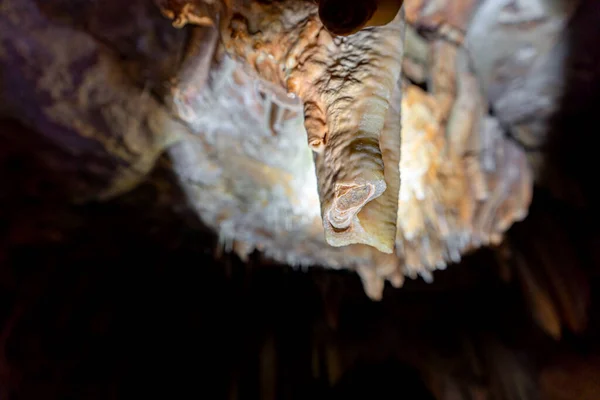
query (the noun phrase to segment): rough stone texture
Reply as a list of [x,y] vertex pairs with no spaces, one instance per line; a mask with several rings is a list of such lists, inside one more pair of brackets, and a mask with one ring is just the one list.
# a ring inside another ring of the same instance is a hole
[[[463,253],[481,245],[500,242],[505,231],[515,221],[525,217],[531,197],[532,178],[522,150],[505,138],[505,133],[494,116],[490,116],[467,49],[447,39],[443,30],[428,34],[427,39],[418,34],[417,30],[428,24],[426,16],[407,9],[410,24],[407,32],[404,76],[409,79],[403,88],[408,95],[402,105],[403,125],[400,199],[398,217],[397,253],[399,260],[383,256],[363,246],[347,246],[342,252],[327,247],[321,238],[319,215],[313,208],[319,203],[311,178],[299,178],[305,186],[290,189],[286,195],[261,205],[260,200],[237,194],[229,212],[221,213],[223,204],[233,201],[229,194],[214,189],[213,199],[222,197],[223,201],[209,202],[203,200],[208,193],[199,182],[192,191],[192,203],[202,208],[200,215],[220,232],[230,248],[238,248],[241,257],[256,247],[279,260],[295,265],[326,265],[332,267],[357,267],[368,285],[378,289],[366,290],[379,298],[385,277],[399,286],[404,275],[432,280],[431,271],[459,261]],[[235,143],[224,141],[214,147],[219,154],[228,154],[228,159],[244,160],[257,152],[250,148],[281,148],[281,158],[267,150],[270,160],[252,157],[269,168],[280,161],[294,177],[314,176],[309,156],[303,146],[306,134],[302,128],[300,109],[286,96],[284,83],[289,75],[294,76],[296,59],[289,55],[288,49],[298,45],[293,38],[302,37],[306,46],[310,46],[312,28],[304,22],[295,28],[293,22],[312,18],[299,2],[293,14],[285,14],[280,3],[253,6],[252,11],[258,15],[280,15],[286,20],[269,32],[265,22],[255,21],[249,25],[263,26],[255,38],[251,32],[236,27],[229,45],[240,64],[225,57],[213,67],[211,83],[198,92],[185,88],[188,103],[182,114],[196,133],[202,136],[214,137],[216,131],[238,138]],[[270,121],[255,125],[256,135],[244,135],[249,120],[248,105],[257,102],[263,106],[253,113],[255,120]],[[236,178],[248,187],[265,185],[259,176],[247,175],[248,168],[240,168]],[[271,169],[269,184],[276,188],[294,181],[276,169]],[[315,135],[312,109],[306,109],[309,143]],[[258,85],[259,96],[242,79],[230,78],[227,74],[246,75]],[[447,9],[445,13],[472,13],[475,5],[469,3],[460,9]],[[311,54],[300,56],[305,75],[320,74],[304,68]],[[415,83],[431,82],[428,93],[422,92]],[[217,112],[236,116],[227,120],[210,116]],[[302,209],[290,204],[290,198],[302,199]],[[314,97],[307,97],[306,90],[299,90],[301,99],[312,102]],[[243,100],[236,100],[232,92],[245,93]],[[315,84],[310,93],[328,89]],[[286,240],[289,234],[285,226],[294,228],[291,240]],[[288,82],[287,89],[295,90],[299,84]],[[288,155],[287,149],[296,148],[296,156]],[[289,162],[303,156],[304,164]],[[246,17],[250,11],[243,7],[239,12]],[[284,114],[291,119],[284,128]],[[227,82],[231,88],[223,90],[222,82]],[[326,66],[328,54],[320,55]],[[287,146],[290,139],[296,141],[294,147]],[[446,7],[445,3],[435,3],[435,7]],[[281,75],[278,71],[287,69],[291,72]],[[264,231],[271,233],[272,238],[265,237]],[[178,159],[183,151],[175,150]],[[375,35],[364,40],[377,40]],[[252,215],[240,210],[253,210]],[[280,34],[277,41],[271,36]],[[203,152],[197,145],[195,152]],[[184,152],[191,157],[190,149]]]
[[[583,352],[598,353],[599,328],[596,289],[600,262],[595,133],[599,103],[598,3],[591,0],[558,18],[566,22],[566,31],[557,31],[563,47],[568,43],[563,96],[548,96],[563,113],[541,121],[550,130],[546,147],[529,150],[495,110],[483,118],[485,130],[461,142],[452,135],[470,124],[453,117],[455,100],[469,111],[478,104],[459,94],[473,87],[472,74],[485,86],[475,65],[466,71],[446,57],[464,57],[466,40],[458,30],[409,22],[405,64],[405,106],[418,108],[404,117],[427,133],[404,140],[426,161],[404,188],[408,204],[427,206],[438,192],[457,227],[472,225],[477,212],[462,220],[454,215],[464,200],[482,210],[488,201],[470,202],[468,196],[450,196],[453,187],[485,188],[500,205],[483,220],[490,240],[519,214],[521,203],[496,187],[518,186],[511,157],[540,154],[546,163],[533,163],[533,170],[550,191],[538,187],[527,219],[511,228],[502,244],[464,257],[460,264],[436,273],[436,283],[407,282],[402,290],[385,289],[382,303],[368,302],[354,274],[266,267],[246,242],[221,239],[249,262],[225,254],[215,266],[210,248],[214,243],[194,222],[198,214],[216,231],[219,221],[202,209],[216,205],[193,202],[191,214],[177,188],[182,186],[190,200],[200,196],[222,202],[252,232],[256,227],[238,209],[266,219],[265,204],[250,196],[263,181],[280,183],[266,186],[266,197],[287,203],[286,187],[302,192],[303,182],[284,178],[289,159],[310,170],[310,153],[294,143],[307,143],[292,136],[301,108],[277,87],[254,80],[253,72],[232,63],[216,45],[208,27],[173,29],[150,2],[84,1],[33,2],[0,0],[0,88],[3,114],[14,120],[0,123],[0,319],[0,397],[11,399],[108,398],[147,395],[203,397],[212,389],[231,397],[291,398],[307,393],[306,398],[347,398],[358,393],[370,399],[397,391],[410,398],[420,377],[435,399],[596,400],[598,359]],[[252,139],[243,143],[224,135],[197,135],[186,118],[185,97],[177,99],[177,87],[191,79],[191,102],[201,85],[219,86],[210,76],[234,76],[229,98],[209,97],[208,110]],[[384,287],[381,275],[400,286],[399,258],[377,260],[377,268],[359,265],[368,295],[377,299]],[[288,111],[280,126],[251,131],[243,119],[268,126],[264,107],[280,102]],[[401,219],[419,241],[442,228],[429,221]],[[303,254],[298,240],[256,230],[259,239],[273,246],[297,246],[294,254]],[[339,255],[324,245],[318,225],[305,224],[312,230],[305,244],[334,259]],[[467,167],[471,148],[483,148],[468,179],[456,165]],[[282,153],[272,133],[295,125],[284,137],[291,147]],[[238,122],[216,105],[221,101],[240,110]],[[455,143],[464,158],[437,158]],[[238,164],[217,151],[222,148],[247,156]],[[528,31],[541,25],[528,23],[498,27]],[[135,117],[122,119],[110,105],[114,102]],[[258,82],[258,94],[234,89]],[[412,367],[408,370],[385,364],[392,358]],[[275,159],[280,173],[258,166]],[[371,376],[360,371],[360,364],[379,367]],[[79,82],[95,82],[100,98]],[[53,104],[62,104],[67,115],[53,113]],[[312,188],[298,200],[317,199]],[[133,127],[122,121],[142,121],[143,130]],[[240,73],[219,74],[227,64]],[[508,10],[523,9],[526,2],[514,2]],[[457,180],[456,187],[439,178],[447,175]],[[513,78],[527,71],[501,72]],[[72,199],[89,200],[76,206],[68,203]],[[171,175],[175,166],[182,185]],[[493,54],[493,45],[478,48]],[[503,136],[485,136],[488,129]],[[226,189],[219,186],[224,173]]]
[[[559,66],[568,30],[562,30],[576,6],[558,7],[554,2],[522,1],[513,6],[499,2],[415,2],[406,6],[408,24],[405,55],[401,180],[396,257],[386,257],[367,245],[332,248],[324,240],[313,162],[302,120],[302,103],[287,93],[285,78],[306,76],[299,58],[314,44],[309,33],[319,31],[313,5],[308,3],[276,2],[195,3],[185,9],[183,2],[160,2],[159,7],[144,1],[121,3],[46,2],[3,0],[0,15],[0,59],[2,63],[2,95],[7,112],[45,136],[80,161],[79,172],[86,176],[72,196],[77,199],[105,199],[128,191],[144,179],[162,152],[167,151],[190,203],[204,222],[218,233],[225,248],[245,258],[255,249],[290,265],[357,269],[371,297],[380,299],[385,278],[399,287],[404,275],[432,280],[432,271],[461,260],[463,254],[482,245],[497,244],[514,221],[524,219],[531,199],[532,177],[522,144],[507,139],[507,132],[521,139],[524,126],[516,112],[547,117],[556,107],[558,85],[545,101],[528,101],[552,79],[558,79]],[[240,27],[240,16],[265,15],[260,32]],[[539,128],[536,141],[544,136],[545,119],[523,117]],[[521,31],[531,32],[532,41],[507,39]],[[160,11],[181,27],[187,22],[203,26],[174,29]],[[498,46],[484,46],[483,37],[497,38]],[[529,85],[525,97],[513,97],[522,92],[519,82]],[[331,90],[327,85],[314,85],[314,92]],[[308,36],[295,44],[298,29]],[[216,27],[226,38],[224,46],[215,31]],[[381,40],[378,35],[365,35],[365,40]],[[322,45],[345,46],[332,40]],[[489,115],[486,96],[495,115]],[[285,74],[278,72],[282,62]]]

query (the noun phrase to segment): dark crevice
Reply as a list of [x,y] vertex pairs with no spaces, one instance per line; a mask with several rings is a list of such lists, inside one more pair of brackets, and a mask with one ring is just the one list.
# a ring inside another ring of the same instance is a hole
[[410,84],[418,87],[424,91],[427,92],[429,92],[429,83],[427,79],[426,79],[422,82],[418,82],[410,77],[406,75],[405,77]]

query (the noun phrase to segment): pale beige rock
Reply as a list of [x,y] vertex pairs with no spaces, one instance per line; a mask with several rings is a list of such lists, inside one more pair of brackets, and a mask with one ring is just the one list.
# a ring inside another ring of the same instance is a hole
[[[53,101],[37,108],[48,121],[66,126],[125,165],[110,173],[110,182],[96,197],[115,195],[134,186],[150,169],[158,156],[166,149],[191,204],[203,221],[220,235],[222,248],[245,257],[256,248],[275,260],[294,265],[358,269],[372,298],[380,297],[385,279],[400,287],[404,276],[433,280],[433,272],[461,259],[464,253],[481,246],[498,243],[513,222],[525,218],[531,198],[532,172],[523,150],[504,136],[507,124],[543,137],[543,126],[528,126],[517,112],[530,113],[508,102],[520,70],[510,69],[507,79],[498,79],[497,52],[504,54],[514,50],[530,62],[524,72],[534,94],[552,71],[549,54],[559,51],[560,24],[538,25],[554,35],[546,41],[532,43],[533,50],[519,50],[523,43],[506,41],[496,49],[483,46],[486,33],[500,37],[513,20],[486,2],[430,2],[406,4],[408,25],[405,47],[401,42],[401,27],[394,24],[371,28],[343,38],[332,37],[320,24],[315,3],[299,1],[159,2],[164,14],[176,20],[176,25],[195,24],[182,64],[154,92],[144,91],[127,81],[114,56],[97,44],[91,35],[64,27],[38,13],[36,2],[11,0],[4,11],[0,34],[7,36],[9,28],[16,30],[33,45],[17,47],[27,62],[9,72],[49,95]],[[377,237],[379,226],[388,230],[371,243],[334,247],[327,243],[324,226],[334,199],[340,201],[342,190],[336,194],[336,184],[356,183],[365,170],[363,163],[378,167],[372,177],[381,193],[353,214],[368,231],[367,238]],[[335,141],[343,136],[340,127],[345,127],[350,139],[365,115],[377,115],[372,120],[372,158],[365,147],[359,161],[343,155],[352,140]],[[84,74],[84,85],[68,86],[64,71],[81,59],[99,60]],[[57,44],[47,48],[34,39],[44,35],[85,44],[67,53]],[[569,10],[530,7],[529,17],[543,14],[564,22]],[[402,103],[396,87],[404,47],[406,52]],[[106,121],[106,132],[101,132],[85,118],[87,110]],[[12,98],[11,107],[25,120],[28,115],[23,104]],[[47,56],[47,69],[38,75],[27,72]],[[33,22],[24,26],[12,17],[26,11]],[[8,60],[13,48],[0,48],[0,61]],[[63,93],[74,86],[78,101]],[[497,117],[487,113],[490,102],[497,110]],[[400,170],[401,188],[393,174]],[[531,53],[548,55],[529,60]],[[485,19],[498,19],[486,28]]]
[[[360,43],[372,46],[387,40],[381,28],[343,38],[334,38],[321,28],[314,9],[299,3],[278,2],[266,5],[251,3],[233,4],[230,25],[223,25],[225,49],[238,61],[225,59],[213,68],[216,82],[227,82],[228,89],[213,87],[199,97],[193,107],[197,115],[187,121],[202,138],[215,137],[215,130],[234,136],[238,142],[223,141],[215,147],[217,154],[230,154],[227,169],[218,161],[214,161],[230,179],[245,181],[244,187],[255,187],[256,193],[271,193],[268,201],[250,200],[243,188],[228,197],[234,210],[223,212],[226,202],[219,200],[221,194],[208,201],[206,190],[188,189],[193,204],[204,204],[197,210],[226,240],[246,243],[244,253],[258,247],[273,258],[293,264],[357,268],[370,297],[380,298],[385,278],[400,287],[403,275],[431,280],[433,271],[461,259],[462,254],[480,246],[499,242],[512,222],[525,218],[531,197],[532,177],[524,153],[506,139],[495,118],[488,115],[484,95],[466,52],[459,46],[476,4],[467,2],[454,6],[444,3],[428,3],[419,10],[406,8],[415,27],[436,27],[441,34],[433,42],[421,37],[412,26],[408,28],[407,56],[415,66],[404,73],[410,79],[429,82],[430,93],[406,83],[401,107],[402,133],[399,166],[401,181],[395,224],[395,244],[379,245],[372,235],[355,235],[356,229],[345,240],[329,223],[332,217],[340,230],[354,218],[354,227],[362,227],[361,216],[378,223],[369,228],[374,233],[386,218],[372,213],[384,199],[388,182],[383,163],[361,198],[360,174],[350,173],[351,180],[346,182],[344,177],[356,163],[337,150],[336,130],[348,123],[348,132],[353,131],[364,113],[356,112],[351,99],[358,98],[367,103],[381,78],[374,79],[364,66],[375,60]],[[289,119],[280,121],[275,129],[266,123],[254,125],[254,134],[241,136],[250,117],[265,121],[272,107],[275,103]],[[310,157],[298,140],[305,135],[299,111],[303,104],[309,144],[315,152],[317,183]],[[331,215],[337,203],[343,200],[349,187],[357,191],[348,201],[349,215]],[[215,120],[215,97],[226,114],[239,116],[220,127]],[[462,33],[460,41],[451,42],[444,25]],[[376,248],[397,253],[397,263],[383,257]],[[274,158],[267,161],[258,151],[248,159],[250,149],[257,146]],[[298,143],[294,156],[284,153],[288,141]],[[182,162],[182,149],[173,149],[176,164]],[[254,162],[265,163],[260,173],[252,174]],[[350,75],[343,75],[353,64],[362,66]],[[373,132],[379,135],[384,119],[380,112],[378,127]],[[241,80],[226,78],[227,74],[247,75]],[[262,94],[252,96],[250,86],[259,87]],[[244,100],[234,101],[235,93],[245,93]],[[354,86],[344,83],[349,76],[357,82]],[[402,49],[402,45],[389,42],[388,47]],[[376,247],[349,245],[353,242],[369,244]],[[282,195],[276,201],[273,196],[275,188]],[[376,157],[381,157],[381,148],[374,147]],[[201,115],[209,110],[212,115],[210,120]],[[300,177],[304,177],[302,185],[293,185]],[[321,210],[314,210],[321,197]],[[303,158],[302,164],[291,160]]]

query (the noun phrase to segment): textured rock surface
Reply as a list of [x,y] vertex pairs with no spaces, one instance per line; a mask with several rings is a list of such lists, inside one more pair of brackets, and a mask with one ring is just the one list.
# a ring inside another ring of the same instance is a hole
[[[531,199],[532,173],[525,155],[529,147],[527,135],[535,127],[536,147],[543,138],[546,121],[531,115],[548,116],[557,105],[559,86],[542,84],[557,78],[569,29],[563,29],[576,6],[560,7],[553,2],[520,1],[514,7],[501,1],[409,2],[405,7],[407,21],[403,70],[401,177],[397,219],[396,256],[386,256],[368,246],[329,247],[324,238],[313,157],[306,143],[318,128],[307,105],[316,104],[318,109],[328,106],[335,98],[325,96],[333,87],[306,78],[330,79],[335,74],[328,68],[314,76],[305,67],[303,56],[333,66],[335,51],[311,51],[320,30],[315,5],[303,2],[201,2],[171,1],[118,3],[46,2],[3,0],[0,16],[0,59],[2,63],[2,95],[7,112],[38,131],[81,162],[77,171],[84,177],[73,194],[76,199],[105,199],[131,189],[144,178],[162,152],[167,151],[191,204],[204,222],[218,233],[225,248],[245,258],[256,248],[278,261],[294,265],[358,269],[372,298],[380,298],[385,278],[399,287],[405,275],[431,280],[433,271],[460,260],[463,254],[482,245],[497,244],[514,221],[524,219]],[[342,48],[350,42],[329,38],[322,48]],[[549,86],[555,91],[538,102],[529,98]],[[541,152],[529,153],[539,173]],[[364,41],[380,41],[385,36],[365,34]],[[523,91],[518,82],[529,85],[525,97],[513,97]],[[485,46],[485,36],[493,37],[498,46]],[[527,30],[529,39],[509,39]],[[517,143],[507,138],[508,133],[520,139]],[[252,15],[262,15],[262,21],[252,21]],[[287,94],[299,88],[299,98]],[[366,53],[363,63],[373,62]]]
[[[194,201],[191,213],[178,189],[183,186],[189,197],[220,201],[269,247],[292,246],[301,255],[299,240],[259,230],[238,212],[239,208],[266,219],[265,204],[248,197],[264,180],[302,192],[292,178],[283,179],[287,159],[311,169],[310,152],[305,160],[290,133],[290,149],[280,153],[271,128],[239,149],[239,136],[227,136],[226,130],[212,138],[195,134],[184,102],[196,100],[198,88],[217,84],[206,79],[229,62],[218,47],[209,28],[174,30],[149,1],[5,1],[0,1],[0,110],[13,121],[0,122],[0,399],[127,398],[136,396],[205,397],[213,390],[228,398],[377,398],[397,392],[410,399],[596,400],[598,388],[598,271],[600,251],[595,135],[600,101],[599,2],[587,0],[567,19],[566,31],[557,31],[570,56],[564,59],[565,91],[557,105],[563,111],[543,122],[551,126],[548,146],[535,150],[517,143],[531,157],[543,154],[544,164],[534,163],[534,171],[549,191],[538,187],[526,220],[511,227],[501,245],[464,256],[460,264],[436,273],[436,282],[408,281],[402,290],[385,289],[383,302],[368,302],[355,275],[312,268],[306,273],[266,264],[256,252],[243,263],[235,256],[224,254],[216,265],[212,252],[216,240],[194,223],[199,214],[217,231],[219,220]],[[431,192],[447,201],[453,229],[468,223],[454,215],[468,196],[452,196],[444,175],[494,194],[496,171],[510,165],[512,140],[480,145],[497,169],[483,169],[481,182],[463,176],[455,157],[433,158],[452,143],[450,119],[457,92],[468,89],[443,60],[463,54],[462,33],[475,22],[465,11],[469,2],[449,2],[438,8],[411,1],[404,66],[406,107],[417,107],[404,119],[426,133],[405,141],[425,161],[405,187],[406,203],[425,207],[424,219],[409,220],[403,228],[425,249],[424,239],[441,228],[426,216]],[[251,71],[230,63],[235,69],[231,98],[209,98],[208,109],[226,127],[241,125],[241,134],[249,136],[251,125],[267,121],[264,104],[283,103],[287,111],[280,124],[291,127],[303,109],[276,86],[258,85],[258,94],[245,94],[235,86],[257,83]],[[400,258],[383,258],[360,266],[368,294],[377,298],[383,288],[382,274],[401,285]],[[340,255],[324,245],[319,225],[303,222],[316,230],[304,242],[329,260]],[[139,164],[139,154],[125,149],[133,148],[188,152],[173,158],[169,153]],[[136,118],[143,128],[123,123],[110,106],[115,100]],[[496,114],[486,116],[486,127],[511,133]],[[61,93],[37,82],[48,70],[53,85],[74,89]],[[246,242],[221,239],[243,256],[250,250]],[[70,118],[56,118],[53,102],[67,103]],[[229,145],[233,154],[253,155],[239,162],[219,155]],[[517,199],[498,208],[510,218],[519,208]],[[539,25],[527,22],[497,29],[536,30]],[[73,44],[85,41],[84,52],[58,45],[67,37]],[[175,100],[179,86],[190,80],[190,96]],[[484,225],[489,233],[506,223],[495,217]],[[223,112],[219,101],[237,108],[240,114]],[[94,79],[96,61],[103,63],[101,80]],[[94,91],[80,89],[81,82],[96,82]],[[257,168],[273,158],[278,169]],[[290,210],[287,195],[280,195],[282,210]],[[513,2],[508,11],[524,9],[525,2]],[[155,164],[154,174],[146,177],[147,164]],[[172,176],[175,162],[181,182]],[[502,72],[515,77],[525,70]],[[269,183],[263,193],[274,198]],[[69,204],[72,199],[87,200],[84,204]],[[27,14],[35,23],[20,22]],[[122,139],[134,131],[131,143]]]
[[[488,114],[484,94],[472,69],[468,52],[457,43],[447,41],[444,30],[427,40],[416,32],[430,22],[413,7],[407,9],[410,24],[407,31],[404,76],[411,80],[404,83],[405,98],[402,107],[403,127],[400,195],[396,249],[399,260],[381,255],[366,247],[350,246],[340,251],[324,246],[318,215],[313,209],[319,201],[311,179],[299,178],[304,185],[262,207],[257,199],[250,208],[264,215],[260,218],[245,216],[247,197],[238,196],[230,218],[219,225],[211,223],[245,257],[245,252],[258,248],[277,259],[288,263],[304,265],[319,264],[334,267],[357,267],[365,277],[365,284],[378,288],[368,292],[378,293],[383,286],[382,278],[387,278],[400,285],[402,274],[432,280],[431,271],[459,261],[463,253],[482,244],[498,243],[509,226],[526,215],[531,195],[532,178],[523,151],[505,138],[505,133],[496,119]],[[214,131],[222,119],[211,119],[206,110],[215,110],[214,98],[220,98],[222,110],[239,110],[235,115],[245,115],[249,103],[235,104],[230,92],[251,92],[250,85],[235,87],[237,80],[224,76],[235,68],[243,70],[245,63],[270,83],[258,81],[259,88],[271,93],[259,97],[267,104],[264,119],[276,123],[256,125],[257,136],[244,135],[247,124],[243,118],[228,121],[226,129],[243,143],[234,157],[244,160],[250,153],[244,147],[282,148],[281,154],[286,154],[288,140],[296,140],[296,156],[288,155],[280,158],[294,177],[314,176],[309,155],[298,138],[306,135],[300,121],[302,116],[285,95],[285,75],[278,74],[280,64],[293,70],[295,61],[285,61],[280,52],[296,45],[287,38],[305,37],[309,46],[308,25],[298,34],[288,22],[281,30],[283,44],[271,41],[264,27],[256,39],[246,30],[242,40],[237,32],[232,43],[236,57],[241,57],[241,65],[229,60],[230,69],[220,66],[214,67],[215,83],[228,79],[233,88],[225,91],[217,87],[193,100],[197,103],[185,110],[197,110],[195,115],[185,114],[193,128],[201,136]],[[199,185],[191,202],[203,208],[202,217],[214,222],[223,201],[214,204],[201,199],[208,192]],[[446,4],[439,3],[457,28],[464,29],[475,5],[465,4],[459,9],[445,9]],[[313,122],[323,118],[314,116],[313,109],[306,109],[309,144],[313,137],[321,138]],[[269,174],[281,185],[289,184],[290,178],[274,170]],[[281,119],[282,107],[296,120],[284,129]],[[245,172],[235,172],[237,179],[246,183],[251,179],[258,188],[260,176],[247,178]],[[289,207],[290,197],[301,199],[305,209]],[[273,11],[260,13],[255,9],[257,15],[282,14],[280,3],[275,3]],[[423,92],[414,84],[430,82],[429,92]],[[300,156],[305,151],[304,164],[295,164],[288,161]],[[289,234],[285,226],[295,227],[292,240],[284,240]],[[293,14],[298,21],[304,21],[301,4],[299,10]],[[258,225],[261,232],[271,232],[273,239],[255,233]],[[257,161],[269,165],[278,162],[257,157]],[[315,104],[300,91],[305,104]],[[310,93],[326,90],[315,84]],[[261,56],[248,49],[260,49],[265,55]],[[297,85],[287,83],[287,89],[295,90]],[[230,149],[223,148],[219,153],[230,154]],[[240,145],[223,143],[228,148]],[[247,42],[260,44],[247,47]],[[327,53],[321,58],[328,63]],[[253,221],[254,227],[243,221]],[[260,145],[252,143],[260,138]]]

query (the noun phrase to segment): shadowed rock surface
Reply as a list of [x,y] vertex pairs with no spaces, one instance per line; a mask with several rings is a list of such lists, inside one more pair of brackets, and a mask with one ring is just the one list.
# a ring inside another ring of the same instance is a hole
[[[597,316],[592,288],[597,284],[598,242],[593,147],[588,136],[596,123],[598,93],[597,6],[592,0],[575,3],[517,1],[407,3],[401,102],[402,127],[396,257],[390,257],[367,246],[331,247],[325,241],[315,166],[309,145],[312,129],[308,97],[320,108],[328,107],[327,85],[310,84],[294,98],[278,72],[277,50],[291,33],[270,22],[271,31],[260,31],[276,61],[253,54],[255,35],[232,42],[240,51],[227,47],[211,25],[231,4],[207,3],[185,8],[189,25],[173,11],[177,30],[152,2],[4,1],[0,3],[0,93],[2,100],[2,242],[3,306],[1,387],[8,398],[107,398],[147,391],[172,396],[175,389],[206,395],[210,389],[264,398],[336,397],[362,389],[377,397],[378,377],[419,376],[423,383],[405,387],[417,398],[504,398],[595,399]],[[377,305],[364,299],[355,275],[272,265],[268,259],[293,265],[358,270],[367,295],[385,300]],[[191,354],[214,368],[209,374],[182,366],[169,371],[179,354]],[[458,261],[428,285],[418,279],[400,290],[384,289],[384,280],[401,287],[405,275],[431,281],[432,271]],[[248,3],[236,11],[287,10],[288,2]],[[328,77],[332,70],[296,70],[292,64],[289,77]],[[331,38],[332,51],[323,56],[326,65],[350,42]],[[297,2],[296,7],[316,16],[316,6]],[[491,243],[492,247],[461,260],[466,252]],[[378,39],[377,26],[364,34],[367,41]],[[178,387],[175,374],[188,375],[187,383]],[[529,210],[534,178],[539,185]],[[219,33],[232,28],[219,22]],[[580,388],[566,393],[561,385]],[[310,42],[298,46],[303,55]],[[222,259],[214,264],[214,248]]]

